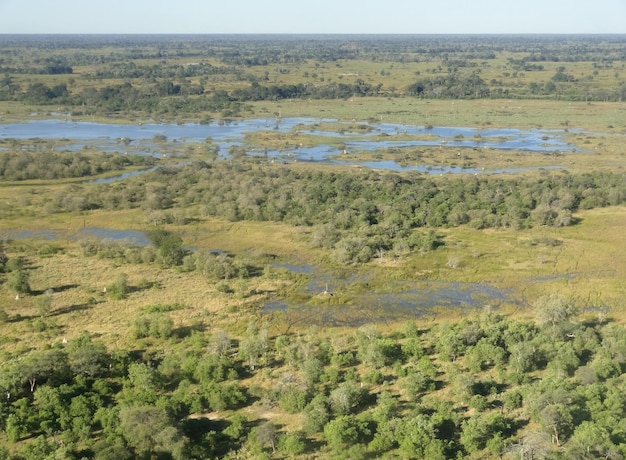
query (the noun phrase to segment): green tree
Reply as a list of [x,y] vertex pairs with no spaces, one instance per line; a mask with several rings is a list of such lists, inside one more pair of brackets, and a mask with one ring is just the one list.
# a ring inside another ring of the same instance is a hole
[[66,403],[62,400],[62,396],[57,388],[46,385],[42,385],[35,390],[34,394],[33,403],[38,412],[37,417],[41,430],[50,436],[61,429],[60,421],[67,410]]
[[239,413],[235,413],[230,420],[230,425],[224,429],[223,434],[236,441],[238,441],[244,438],[246,434],[247,428],[246,426],[248,422],[247,418],[243,415]]
[[589,460],[601,458],[609,459],[616,458],[621,458],[618,448],[611,440],[610,434],[606,429],[591,421],[584,421],[575,429],[571,439],[567,442],[566,455],[568,459],[577,460]]
[[369,431],[366,422],[360,421],[355,417],[351,415],[341,415],[326,424],[323,432],[325,440],[334,452],[339,452],[358,443],[363,436],[369,435]]
[[53,295],[53,290],[48,289],[41,295],[36,297],[34,302],[37,309],[38,314],[43,318],[49,315],[52,309]]
[[437,438],[436,430],[428,417],[422,414],[419,414],[414,416],[403,418],[398,429],[397,438],[402,452],[412,458],[426,458],[426,452],[431,442]]
[[56,444],[50,442],[43,436],[38,436],[34,441],[25,445],[20,451],[20,458],[27,460],[38,460],[51,458],[51,455],[55,452],[57,448]]
[[27,294],[31,292],[30,282],[29,284],[30,278],[29,273],[24,269],[18,269],[10,272],[7,277],[7,286],[17,294]]
[[133,363],[128,366],[127,380],[124,383],[124,397],[130,404],[154,404],[157,399],[158,388],[157,384],[158,380],[158,375],[152,368],[143,363]]
[[559,323],[567,321],[576,314],[577,310],[573,304],[564,297],[558,294],[548,294],[550,295],[543,296],[536,300],[534,307],[536,319],[543,324],[550,323],[554,329]]
[[134,457],[132,453],[122,440],[108,441],[105,440],[95,443],[94,450],[95,454],[93,459],[97,460],[130,460]]
[[185,253],[182,247],[182,238],[172,233],[162,229],[157,229],[149,232],[147,235],[151,243],[155,248],[157,252],[157,258],[160,263],[166,266],[174,266],[182,264]]
[[305,408],[304,412],[305,414],[305,420],[304,429],[307,434],[314,434],[322,430],[330,418],[328,407],[328,400],[324,394],[317,394]]
[[106,288],[107,293],[113,298],[117,300],[123,299],[127,296],[129,292],[128,277],[125,273],[118,273],[112,282]]
[[293,457],[301,454],[306,451],[306,440],[305,436],[302,432],[298,431],[293,431],[295,432],[290,432],[280,435],[278,439],[278,450],[282,453],[288,457]]
[[69,381],[70,372],[67,355],[64,351],[55,349],[38,352],[34,352],[26,356],[22,361],[17,364],[19,367],[19,374],[22,381],[27,381],[31,392],[34,392],[38,384],[46,382],[53,384],[60,384]]
[[147,406],[123,407],[120,412],[120,425],[125,438],[129,445],[133,447],[138,456],[153,455],[162,452],[170,453],[176,459],[183,459],[186,447],[187,441],[171,424],[165,409]]
[[72,372],[76,375],[85,375],[91,377],[96,377],[102,375],[106,367],[108,360],[108,353],[105,344],[100,341],[92,339],[89,333],[86,332],[77,338],[70,340],[65,348],[68,355],[68,361]]

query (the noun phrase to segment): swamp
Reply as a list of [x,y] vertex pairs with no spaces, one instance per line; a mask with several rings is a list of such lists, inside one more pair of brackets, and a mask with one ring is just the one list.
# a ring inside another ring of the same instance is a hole
[[0,459],[332,459],[425,458],[617,459],[626,457],[626,284],[626,173],[625,36],[269,36],[0,36],[0,395],[0,455]]

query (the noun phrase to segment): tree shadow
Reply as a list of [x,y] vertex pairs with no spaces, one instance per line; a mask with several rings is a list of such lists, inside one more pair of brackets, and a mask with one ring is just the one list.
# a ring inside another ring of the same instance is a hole
[[36,318],[39,316],[23,315],[19,314],[17,314],[9,317],[7,320],[8,323],[19,323],[19,322],[31,320]]
[[193,324],[195,325],[184,326],[178,327],[180,328],[176,328],[172,331],[172,335],[180,339],[186,338],[192,335],[193,332],[204,332],[208,329],[205,324]]
[[77,288],[80,286],[77,284],[65,284],[67,285],[63,285],[43,290],[31,290],[31,295],[38,296],[36,295],[41,295],[45,294],[50,289],[53,293],[64,292],[71,289]]
[[50,317],[63,315],[63,314],[87,310],[93,307],[93,304],[78,304],[53,310],[48,316]]
[[161,287],[160,283],[157,281],[146,281],[136,286],[129,285],[126,289],[126,294],[134,293],[148,290],[153,289],[160,289]]
[[199,417],[197,418],[188,418],[182,422],[182,431],[188,438],[196,442],[196,443],[202,441],[206,434],[212,431],[220,434],[229,424],[229,422],[225,420],[215,420],[204,417]]

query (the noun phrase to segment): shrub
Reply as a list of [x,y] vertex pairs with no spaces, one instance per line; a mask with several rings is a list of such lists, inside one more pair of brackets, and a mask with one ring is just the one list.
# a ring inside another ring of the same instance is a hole
[[306,450],[306,440],[304,434],[299,431],[294,432],[286,433],[279,437],[278,444],[278,450],[286,456],[290,457],[304,453]]
[[113,299],[120,300],[126,297],[129,291],[128,279],[127,275],[123,273],[119,273],[115,278],[113,282],[106,287],[106,291]]
[[10,272],[7,278],[7,285],[10,289],[19,294],[27,294],[31,292],[31,288],[29,282],[29,273],[21,268]]
[[144,338],[149,337],[165,339],[171,337],[173,333],[174,325],[173,320],[164,314],[159,313],[155,313],[151,315],[137,318],[134,322],[133,334],[135,338]]

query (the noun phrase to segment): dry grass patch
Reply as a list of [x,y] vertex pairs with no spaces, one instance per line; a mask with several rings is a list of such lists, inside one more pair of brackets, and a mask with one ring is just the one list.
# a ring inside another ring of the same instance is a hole
[[[442,250],[412,258],[408,265],[424,269],[430,266],[434,271],[430,276],[439,279],[489,283],[499,287],[512,289],[514,297],[528,300],[529,305],[536,298],[549,293],[560,293],[574,300],[581,308],[594,307],[609,307],[614,315],[621,316],[625,313],[622,300],[626,291],[622,282],[626,275],[626,262],[623,258],[623,249],[626,244],[626,234],[622,231],[626,223],[626,207],[620,206],[579,212],[576,216],[580,221],[577,225],[562,228],[540,227],[527,230],[502,229],[498,230],[474,230],[466,227],[454,228],[445,231],[446,246]],[[463,261],[462,265],[455,269],[446,266],[448,256],[453,256]]]
[[[263,279],[241,280],[230,280],[235,292],[231,294],[219,292],[215,281],[195,273],[183,273],[173,269],[162,269],[154,265],[119,265],[116,261],[79,257],[74,254],[60,254],[50,257],[33,260],[30,282],[33,293],[16,301],[7,289],[0,291],[6,312],[10,318],[19,318],[12,331],[25,334],[20,340],[32,340],[29,323],[39,318],[35,299],[47,289],[54,290],[51,312],[42,320],[58,326],[59,339],[75,337],[86,331],[100,336],[106,343],[120,347],[126,347],[132,339],[132,320],[146,314],[146,306],[180,304],[183,308],[166,313],[174,322],[174,328],[189,327],[209,328],[246,320],[263,300],[267,292],[272,292],[280,282]],[[105,289],[121,272],[128,276],[129,294],[121,300],[113,299]]]

